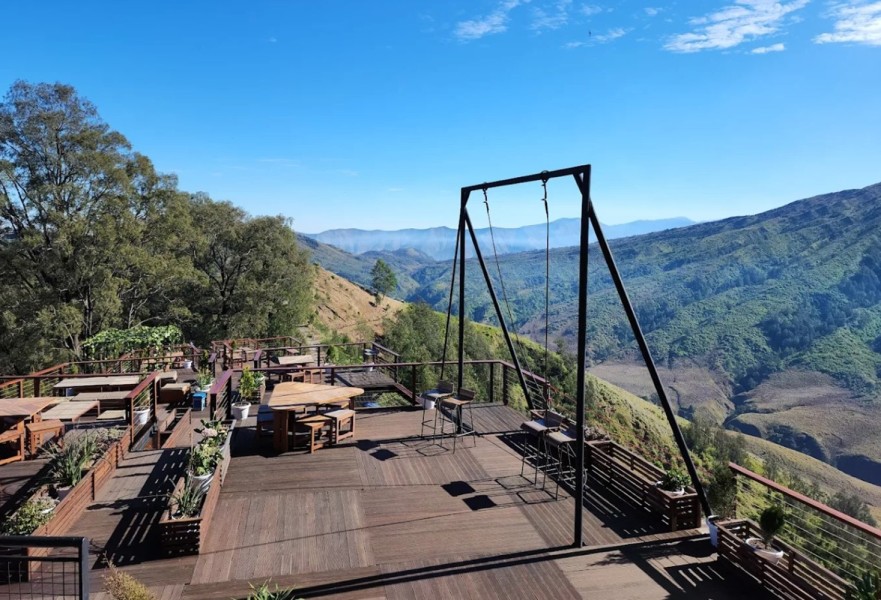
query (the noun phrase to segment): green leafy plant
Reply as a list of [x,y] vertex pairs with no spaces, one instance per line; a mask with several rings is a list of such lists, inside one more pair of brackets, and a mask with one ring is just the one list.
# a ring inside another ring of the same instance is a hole
[[170,496],[170,501],[172,509],[172,516],[179,518],[188,518],[197,516],[199,514],[205,493],[199,486],[190,485],[189,477],[185,477],[183,488],[176,493]]
[[194,432],[203,435],[202,439],[198,444],[205,444],[217,447],[223,446],[229,434],[229,429],[220,419],[202,419],[200,422],[201,428],[194,428]]
[[221,457],[221,453],[220,448],[212,444],[200,443],[193,447],[190,455],[189,468],[191,473],[198,476],[202,476],[212,474]]
[[243,402],[247,402],[251,397],[255,395],[259,387],[254,372],[249,367],[245,366],[242,371],[238,389],[239,393],[239,401]]
[[672,467],[666,471],[664,476],[661,481],[660,488],[666,491],[676,491],[685,489],[690,484],[691,480],[687,473],[676,467]]
[[785,524],[786,516],[783,507],[778,504],[772,504],[764,509],[759,517],[759,525],[762,531],[762,537],[766,547],[770,547],[773,540]]
[[26,502],[14,513],[7,519],[2,528],[2,533],[6,535],[29,535],[51,519],[52,513],[51,512],[56,504],[49,498],[42,497],[38,498],[31,498]]
[[181,330],[175,325],[168,325],[164,326],[140,326],[123,330],[111,328],[102,331],[83,342],[83,350],[88,357],[95,358],[115,358],[127,352],[138,350],[145,350],[152,353],[168,351],[172,346],[182,343],[183,337]]
[[198,385],[201,389],[208,389],[214,379],[212,373],[207,369],[200,369],[196,376],[196,381]]
[[877,571],[872,572],[864,572],[861,578],[855,581],[854,586],[856,590],[858,600],[877,600],[881,599],[881,574]]
[[75,436],[68,436],[63,446],[54,443],[47,447],[45,452],[50,461],[50,474],[55,484],[62,487],[75,486],[82,478],[84,469],[98,456],[100,449],[99,435],[92,431],[87,431]]
[[280,588],[277,583],[273,590],[269,584],[271,580],[268,580],[257,587],[249,583],[251,591],[246,600],[299,600],[295,597],[294,588]]
[[736,510],[737,485],[735,475],[727,465],[718,461],[712,469],[711,478],[707,487],[707,492],[708,500],[715,515],[722,518],[730,518],[735,516]]
[[156,596],[142,583],[132,576],[119,570],[111,564],[109,567],[109,575],[104,575],[103,580],[105,591],[115,600],[156,600]]

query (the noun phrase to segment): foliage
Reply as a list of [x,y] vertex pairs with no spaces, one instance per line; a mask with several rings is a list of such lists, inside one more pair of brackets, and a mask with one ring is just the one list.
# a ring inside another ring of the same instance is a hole
[[96,458],[101,450],[97,433],[91,430],[74,435],[66,436],[64,446],[53,443],[46,448],[45,453],[50,461],[50,474],[55,484],[61,487],[74,486],[82,479],[83,471],[87,468],[88,464]]
[[200,422],[201,428],[194,428],[194,432],[204,436],[200,443],[213,445],[219,447],[224,444],[229,433],[228,427],[224,424],[222,420],[216,419],[202,419]]
[[183,336],[179,327],[175,325],[155,326],[140,325],[129,329],[121,330],[113,328],[106,329],[91,337],[82,344],[85,356],[94,359],[111,359],[135,350],[145,350],[153,354],[163,354],[168,352],[172,346],[182,344]]
[[766,547],[770,547],[774,538],[785,525],[786,515],[782,506],[778,504],[772,504],[764,509],[759,517],[759,525],[762,531],[763,537]]
[[868,507],[864,501],[858,496],[854,494],[848,494],[838,490],[828,501],[828,505],[832,508],[837,510],[873,527],[877,526],[877,522],[870,512]]
[[391,267],[382,259],[378,259],[371,271],[371,283],[376,295],[377,303],[381,302],[382,298],[395,290],[397,286],[397,279]]
[[213,444],[205,443],[199,443],[193,447],[190,454],[189,467],[190,472],[195,475],[200,476],[208,475],[213,473],[217,464],[221,458],[220,448]]
[[240,402],[247,402],[250,398],[256,394],[259,387],[257,380],[253,371],[246,365],[242,370],[238,389]]
[[691,482],[689,475],[684,471],[676,467],[672,467],[666,471],[660,485],[661,489],[668,491],[676,491],[685,489]]
[[156,600],[156,596],[142,583],[132,576],[125,572],[121,571],[111,564],[109,567],[109,574],[103,577],[104,588],[113,600]]
[[864,572],[861,578],[855,581],[855,586],[858,600],[877,600],[881,599],[881,574],[877,571],[872,572]]
[[2,527],[2,533],[5,535],[29,535],[41,526],[50,520],[52,516],[51,511],[55,505],[51,499],[47,498],[31,498],[6,520]]
[[207,369],[200,369],[196,375],[196,381],[200,388],[206,391],[214,379],[213,374]]
[[170,496],[173,517],[188,518],[198,516],[205,494],[201,487],[190,483],[189,476],[185,476],[183,487],[176,493]]
[[[282,217],[251,217],[228,203],[215,202],[204,195],[193,196],[178,190],[175,177],[157,173],[148,158],[133,151],[127,139],[102,121],[95,106],[64,84],[31,84],[21,81],[14,83],[0,105],[0,275],[4,282],[0,295],[0,373],[26,373],[51,363],[84,357],[84,341],[106,330],[130,331],[138,326],[160,323],[179,327],[185,338],[201,344],[246,332],[250,337],[289,334],[308,317],[311,307],[311,272],[307,253],[299,248],[288,220]],[[110,355],[119,351],[111,334],[107,334]]]
[[708,501],[714,514],[723,518],[728,518],[736,516],[737,485],[736,477],[727,464],[718,461],[713,467],[707,487],[707,493]]
[[294,588],[280,588],[277,583],[273,590],[269,585],[270,581],[267,581],[256,587],[252,584],[249,584],[251,591],[246,600],[296,600],[294,592]]

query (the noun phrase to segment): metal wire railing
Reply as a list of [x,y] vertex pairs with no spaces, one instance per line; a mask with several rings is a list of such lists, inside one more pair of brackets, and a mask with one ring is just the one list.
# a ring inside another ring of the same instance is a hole
[[851,581],[858,581],[866,573],[881,572],[881,531],[827,506],[736,465],[731,466],[737,477],[737,517],[758,521],[760,515],[766,507],[776,504],[784,508],[786,515],[784,528],[778,535],[783,540],[813,560],[840,576]]

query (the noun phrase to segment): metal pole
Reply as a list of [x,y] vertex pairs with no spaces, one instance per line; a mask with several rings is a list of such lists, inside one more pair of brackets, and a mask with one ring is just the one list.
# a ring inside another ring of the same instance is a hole
[[700,481],[695,467],[691,458],[690,453],[662,384],[653,359],[618,270],[615,262],[595,212],[591,210],[590,217],[599,245],[602,251],[622,304],[650,375],[678,447],[683,458],[704,512],[708,516],[712,514],[705,491]]
[[504,337],[516,369],[518,377],[526,399],[528,407],[532,410],[533,406],[524,375],[511,338],[503,317],[497,297],[479,247],[472,223],[466,209],[463,208],[464,220],[471,237],[474,247],[476,256],[484,276]]
[[447,313],[446,318],[445,333],[440,374],[439,380],[443,380],[445,371],[447,354],[452,305],[455,287],[457,260],[458,258],[460,237],[457,231],[453,260],[451,272],[451,282]]
[[80,539],[79,552],[79,598],[82,600],[88,600],[89,596],[90,578],[89,551],[89,539],[84,537]]
[[465,230],[466,206],[470,193],[462,189],[461,196],[460,221],[458,234],[460,238],[459,242],[460,262],[459,267],[460,271],[459,276],[459,301],[458,362],[457,390],[462,388],[464,375],[464,340],[465,318],[465,284],[466,268]]
[[592,210],[590,195],[590,183],[591,169],[589,164],[583,173],[574,175],[582,196],[581,203],[578,302],[577,328],[578,332],[577,352],[576,431],[576,454],[575,505],[573,540],[573,547],[583,547],[583,508],[585,437],[584,425],[585,417],[585,384],[587,309],[588,259],[590,217]]

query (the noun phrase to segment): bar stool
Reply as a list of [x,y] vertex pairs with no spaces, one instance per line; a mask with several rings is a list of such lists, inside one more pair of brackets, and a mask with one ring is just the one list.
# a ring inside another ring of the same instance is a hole
[[574,469],[571,464],[572,452],[571,450],[576,440],[574,430],[570,429],[566,431],[553,431],[546,434],[546,446],[548,451],[546,455],[545,466],[545,471],[543,481],[543,490],[545,484],[547,475],[549,468],[551,449],[555,451],[557,462],[555,499],[558,499],[560,481],[564,479],[563,462],[563,456],[565,452],[567,467],[566,472],[568,473],[570,469],[574,475]]
[[432,401],[434,415],[430,418],[422,420],[421,427],[420,437],[425,439],[425,433],[426,429],[431,428],[433,437],[437,437],[438,407],[438,402],[453,395],[453,385],[450,381],[440,380],[435,388],[422,393],[422,398]]
[[[526,434],[521,465],[521,477],[523,477],[527,459],[531,459],[534,469],[534,478],[533,485],[537,485],[537,478],[539,470],[539,458],[542,457],[547,450],[545,436],[552,429],[549,425],[544,415],[547,411],[533,411],[533,420],[522,423],[521,428]],[[535,443],[528,443],[533,440]]]
[[[457,438],[470,435],[475,436],[475,447],[477,433],[474,427],[473,420],[473,414],[471,406],[475,396],[475,391],[464,388],[460,388],[458,393],[453,397],[444,398],[439,401],[440,409],[447,408],[450,412],[450,416],[447,420],[447,413],[439,409],[441,422],[441,447],[443,447],[443,441],[446,437],[445,426],[446,421],[449,420],[452,426],[451,436],[453,437],[453,451],[455,454]],[[466,430],[463,418],[466,407],[469,415],[468,429]]]

